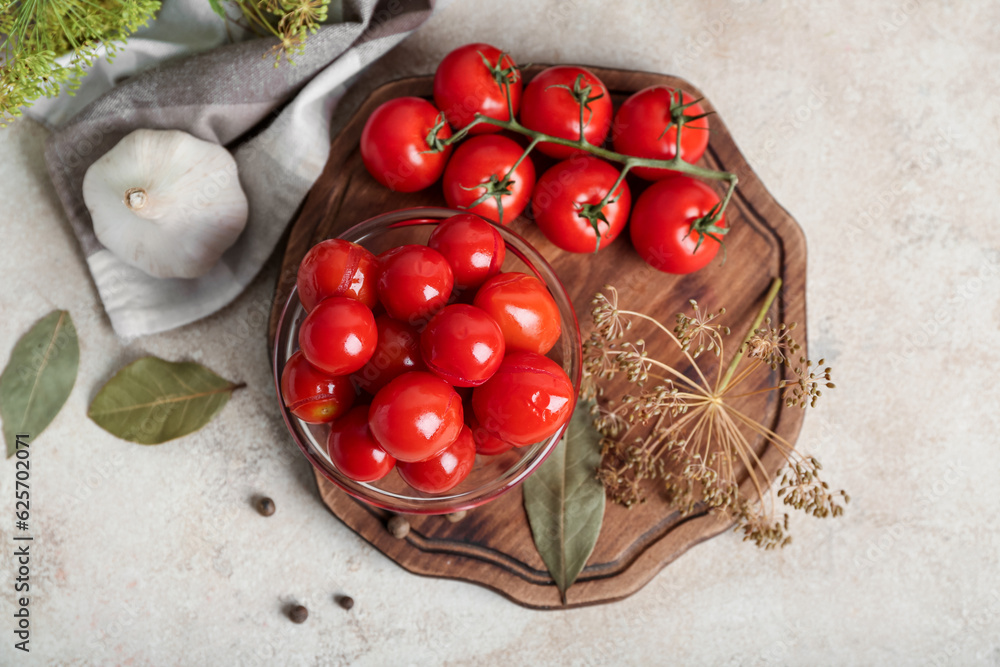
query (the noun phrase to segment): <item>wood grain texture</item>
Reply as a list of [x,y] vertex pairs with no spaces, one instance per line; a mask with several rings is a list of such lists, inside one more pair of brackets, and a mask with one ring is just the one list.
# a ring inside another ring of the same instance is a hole
[[[411,533],[399,541],[385,531],[386,513],[355,500],[316,473],[322,500],[338,518],[394,561],[413,573],[468,581],[484,585],[525,606],[540,609],[564,608],[619,600],[639,590],[663,568],[693,546],[731,527],[730,523],[703,512],[684,517],[670,511],[654,487],[649,489],[647,502],[628,510],[609,501],[602,532],[590,561],[563,603],[533,544],[520,493],[517,489],[474,511],[457,524],[440,517],[411,517]],[[625,235],[595,256],[565,253],[548,242],[525,215],[510,224],[548,258],[566,285],[576,307],[584,337],[589,333],[590,298],[608,282],[619,288],[621,307],[643,311],[672,326],[674,316],[694,297],[704,309],[728,308],[722,321],[734,330],[727,361],[752,320],[773,276],[780,276],[785,284],[769,314],[778,321],[799,323],[797,340],[806,348],[806,247],[801,228],[767,192],[738,149],[720,116],[712,115],[710,144],[701,164],[736,172],[741,181],[726,216],[733,231],[727,236],[728,258],[690,276],[673,276],[657,272],[641,261]],[[367,174],[357,146],[365,120],[377,106],[388,99],[408,95],[431,97],[432,76],[402,79],[375,90],[332,142],[330,158],[291,230],[276,291],[269,332],[272,347],[279,313],[295,280],[295,271],[310,246],[374,215],[408,206],[445,205],[439,186],[411,194],[389,192]],[[772,391],[738,406],[794,444],[804,418],[801,409],[786,409]],[[701,92],[684,80],[660,74],[591,68],[606,84],[618,104],[630,93],[655,84],[680,87],[699,97]],[[756,443],[764,464],[771,474],[781,465],[781,454],[758,439]],[[649,353],[684,367],[673,349],[648,337]],[[782,369],[757,379],[756,386],[772,385],[783,373]],[[634,201],[646,186],[642,181],[629,177]],[[533,154],[539,175],[554,162]],[[710,361],[701,365],[707,374],[715,369]],[[526,69],[526,79],[542,68]]]

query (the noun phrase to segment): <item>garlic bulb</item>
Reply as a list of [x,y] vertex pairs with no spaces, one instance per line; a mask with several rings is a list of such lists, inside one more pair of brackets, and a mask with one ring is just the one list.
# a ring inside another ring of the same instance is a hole
[[94,231],[99,241],[122,261],[158,278],[193,278],[206,274],[234,242],[247,224],[248,202],[239,184],[235,160],[225,148],[176,130],[141,130],[133,131],[87,169],[82,186],[84,200],[93,220]]

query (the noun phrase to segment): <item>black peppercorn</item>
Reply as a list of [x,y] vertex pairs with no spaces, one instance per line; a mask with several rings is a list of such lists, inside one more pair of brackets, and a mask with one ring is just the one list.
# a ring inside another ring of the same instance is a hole
[[354,601],[352,597],[344,595],[337,597],[337,602],[343,609],[348,610],[352,609],[354,605]]
[[270,516],[274,514],[276,508],[273,500],[268,497],[263,497],[258,500],[257,508],[260,514],[264,516]]
[[304,623],[308,617],[308,609],[304,606],[298,605],[291,608],[288,614],[291,621],[298,624]]

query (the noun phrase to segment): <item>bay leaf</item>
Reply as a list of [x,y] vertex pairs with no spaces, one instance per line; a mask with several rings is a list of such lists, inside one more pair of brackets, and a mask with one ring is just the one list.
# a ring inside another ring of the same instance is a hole
[[565,604],[567,591],[577,578],[593,550],[600,532],[605,506],[605,494],[603,486],[596,478],[596,470],[600,462],[600,435],[594,427],[590,410],[593,402],[580,400],[564,435],[547,459],[523,484],[523,499],[536,547],[554,580]]
[[0,412],[8,458],[13,455],[16,445],[16,435],[23,434],[35,438],[51,423],[65,403],[76,380],[79,362],[79,348],[76,331],[69,313],[64,310],[54,310],[37,321],[15,344],[9,361],[0,378]]
[[155,445],[193,433],[207,424],[225,406],[234,390],[243,386],[226,380],[207,368],[195,362],[171,362],[149,355],[124,367],[101,388],[89,408],[88,415],[94,422],[113,435],[126,440],[146,445]]

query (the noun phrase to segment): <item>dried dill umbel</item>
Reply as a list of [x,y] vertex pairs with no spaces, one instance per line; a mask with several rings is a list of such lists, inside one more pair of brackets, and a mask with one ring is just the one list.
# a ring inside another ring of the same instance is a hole
[[[789,544],[787,507],[818,517],[839,516],[850,497],[843,491],[832,492],[820,476],[821,466],[816,458],[798,453],[792,444],[735,406],[736,401],[765,392],[779,392],[787,408],[815,406],[824,388],[833,388],[830,368],[802,357],[792,333],[795,325],[773,324],[765,315],[781,287],[781,279],[775,278],[751,327],[725,371],[721,362],[731,330],[718,322],[726,309],[708,314],[693,300],[690,313],[677,314],[673,329],[642,313],[619,308],[617,289],[608,286],[594,297],[592,313],[594,328],[584,346],[584,395],[596,399],[594,422],[602,437],[602,461],[597,474],[612,499],[628,507],[644,501],[649,481],[659,482],[670,506],[685,515],[704,508],[730,517],[746,540],[766,549]],[[646,323],[676,346],[692,371],[689,375],[663,361],[648,356],[644,339],[631,337],[635,323]],[[752,444],[758,437],[781,454],[784,463],[773,480]],[[634,389],[613,403],[603,395],[603,384],[623,373]],[[763,373],[767,375],[783,366],[786,378],[760,389],[745,389]],[[707,374],[698,363],[703,354],[718,356],[715,372]],[[743,477],[750,479],[749,494],[740,488]]]
[[[257,33],[276,37],[279,41],[269,52],[274,55],[276,68],[283,56],[293,65],[293,56],[302,53],[308,36],[316,33],[321,25],[329,19],[338,20],[340,9],[336,6],[331,17],[330,0],[228,0],[238,7],[247,27]],[[220,16],[228,18],[222,6],[222,0],[212,0],[213,7]]]

